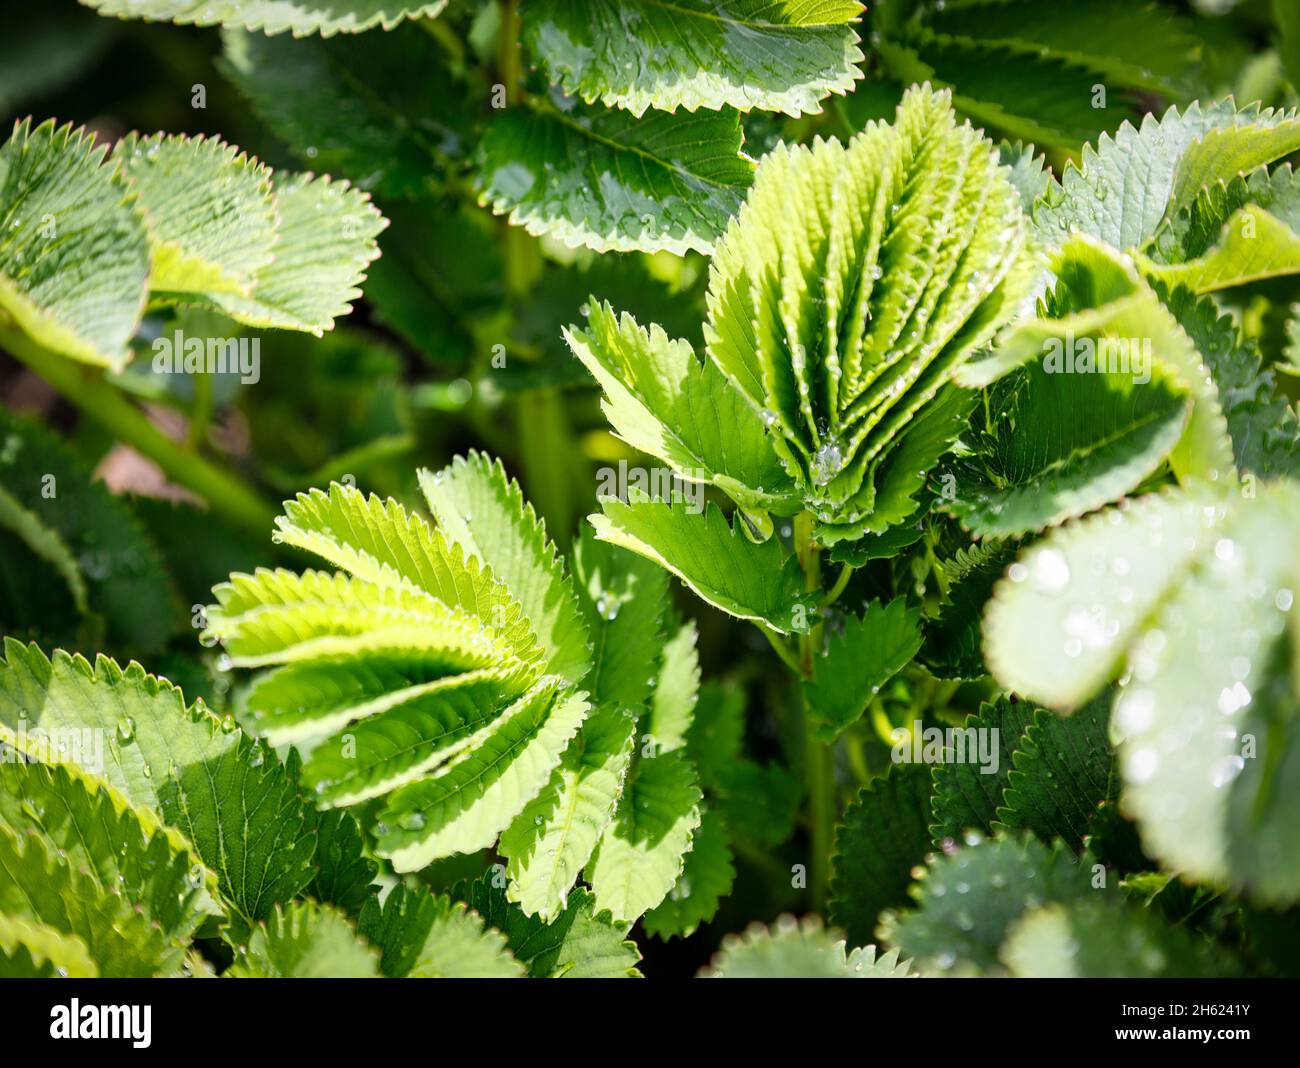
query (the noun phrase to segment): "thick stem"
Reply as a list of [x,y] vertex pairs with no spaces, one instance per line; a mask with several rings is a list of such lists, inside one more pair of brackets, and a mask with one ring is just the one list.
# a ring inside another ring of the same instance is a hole
[[[815,723],[804,706],[804,766],[809,798],[808,816],[811,844],[809,888],[814,909],[824,910],[830,868],[835,812],[835,789],[832,750],[815,736]],[[813,517],[804,512],[796,517],[794,525],[795,551],[805,579],[805,590],[820,593],[822,588],[820,552],[813,538]],[[823,630],[820,616],[799,641],[801,673],[804,679],[811,679],[814,671],[814,658],[822,646]]]
[[20,360],[81,410],[114,434],[116,438],[155,462],[170,479],[205,499],[213,511],[262,539],[272,527],[277,510],[243,482],[162,433],[145,415],[104,379],[103,371],[78,364],[45,349],[19,332],[0,324],[0,346]]

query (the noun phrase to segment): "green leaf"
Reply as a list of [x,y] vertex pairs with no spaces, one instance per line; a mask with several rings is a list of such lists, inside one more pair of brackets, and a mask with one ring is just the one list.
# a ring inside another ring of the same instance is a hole
[[829,744],[860,718],[877,692],[911,660],[921,646],[920,613],[901,597],[884,604],[876,600],[870,603],[861,617],[846,616],[843,630],[832,633],[825,649],[814,663],[814,678],[803,685],[808,714],[815,724],[818,737]]
[[1282,355],[1284,359],[1277,364],[1277,370],[1292,376],[1300,376],[1300,303],[1290,305],[1288,318],[1285,329],[1285,343]]
[[940,562],[946,591],[935,615],[924,622],[924,643],[917,657],[930,672],[941,678],[978,678],[988,673],[981,652],[983,611],[995,584],[1015,556],[1018,546],[1014,539],[1000,540],[988,539],[959,549],[952,559]]
[[1199,294],[1300,271],[1300,238],[1295,231],[1300,224],[1300,185],[1288,164],[1270,173],[1260,168],[1247,179],[1239,178],[1202,189],[1190,203],[1166,221],[1152,239],[1139,261],[1146,273],[1167,286],[1185,286]]
[[387,34],[372,33],[301,41],[233,30],[224,33],[224,59],[219,66],[245,96],[258,116],[309,166],[348,177],[362,189],[389,196],[402,197],[425,195],[462,153],[469,126],[453,101],[469,92],[448,73],[443,48],[419,23],[404,25]]
[[0,234],[0,325],[10,322],[40,345],[83,362],[120,370],[129,361],[128,343],[134,334],[146,301],[150,254],[144,221],[117,167],[104,162],[106,147],[95,147],[92,135],[68,125],[57,129],[52,120],[33,128],[28,119],[16,124],[12,136],[0,149],[0,218],[6,220]]
[[482,918],[461,902],[399,884],[387,895],[382,906],[373,898],[367,904],[358,924],[360,932],[381,951],[381,970],[388,978],[521,978],[526,971],[507,948],[505,936],[485,924]]
[[535,639],[515,597],[472,557],[466,558],[460,548],[416,514],[408,512],[394,500],[384,502],[372,494],[369,498],[352,488],[333,483],[328,494],[316,489],[285,504],[285,515],[277,520],[277,540],[310,551],[366,582],[383,588],[413,585],[448,608],[459,609],[476,617],[492,634],[498,636],[521,663],[531,663],[539,653]]
[[145,138],[132,134],[115,145],[114,156],[135,196],[149,228],[152,257],[150,289],[180,293],[226,293],[248,296],[259,273],[273,262],[279,222],[270,169],[217,139],[174,137],[160,134]]
[[1054,368],[1050,349],[1043,362],[1032,362],[999,392],[992,404],[998,415],[971,444],[977,454],[967,468],[970,477],[959,479],[957,496],[948,506],[967,529],[982,537],[1005,537],[1042,529],[1102,506],[1138,486],[1160,468],[1185,433],[1193,404],[1139,339],[1086,339],[1089,354],[1094,345],[1099,349],[1095,371],[1070,373],[1076,353],[1069,351],[1070,366]]
[[420,485],[431,513],[445,535],[469,556],[477,559],[510,589],[526,614],[545,652],[547,669],[577,683],[591,666],[586,631],[572,585],[553,542],[547,539],[545,525],[525,500],[516,481],[507,478],[502,464],[473,450],[436,474],[423,469],[419,475]]
[[[0,411],[0,485],[10,498],[67,548],[77,574],[83,577],[87,606],[98,615],[109,638],[131,652],[151,652],[160,649],[172,632],[175,619],[173,595],[157,551],[127,506],[100,481],[92,481],[90,469],[62,440],[35,422]],[[71,581],[67,560],[48,568],[25,552],[13,551],[0,562],[0,587],[15,594],[0,598],[0,629],[12,636],[33,632],[32,636],[75,646],[77,636],[67,625],[50,619],[60,599],[55,591]],[[33,600],[20,600],[16,593],[31,588]],[[78,605],[74,585],[68,606],[74,613]],[[51,556],[40,552],[40,561],[49,561]],[[59,550],[50,548],[56,561]]]
[[997,838],[988,840],[936,858],[910,892],[918,905],[915,910],[885,915],[880,935],[929,974],[992,975],[1005,974],[998,953],[1011,928],[1026,913],[1045,904],[1078,902],[1107,891],[1093,889],[1091,867],[1061,846],[1047,847],[1032,839]]
[[1051,180],[1051,173],[1046,168],[1046,159],[1037,153],[1033,144],[1026,145],[1019,141],[1012,143],[1003,140],[998,146],[1000,162],[1010,170],[1009,179],[1020,194],[1022,208],[1026,215],[1032,216],[1035,203],[1046,191]]
[[723,816],[735,836],[764,848],[774,848],[788,840],[792,833],[804,791],[801,782],[777,762],[765,765],[749,760],[734,758],[717,775],[716,780],[711,783],[711,799]]
[[[83,876],[42,837],[20,833],[0,825],[0,915],[26,921],[28,925],[51,929],[63,937],[60,951],[70,955],[82,945],[102,976],[133,978],[178,971],[183,956],[183,948],[115,887],[102,887],[90,876]],[[73,960],[84,970],[84,961],[78,957]]]
[[416,0],[331,0],[325,5],[299,0],[80,0],[104,15],[201,26],[224,25],[275,34],[290,30],[295,37],[318,33],[327,37],[337,33],[357,33],[376,27],[390,29],[406,18],[436,17],[446,6],[446,0],[421,3]]
[[[1097,428],[1070,433],[1066,450],[1050,445],[1056,432],[1056,419],[1050,430],[1034,426],[1040,447],[1021,449],[1019,434],[1000,433],[1010,472],[1041,465],[1046,484],[1041,502],[1032,489],[1025,502],[1009,496],[1025,513],[1025,523],[1044,515],[1073,514],[1132,488],[1158,463],[1160,449],[1172,432],[1172,401],[1151,399],[1159,394],[1134,380],[1150,375],[1167,391],[1191,399],[1191,412],[1168,460],[1180,482],[1212,482],[1235,477],[1230,440],[1219,397],[1201,354],[1150,286],[1140,278],[1131,259],[1088,236],[1075,235],[1057,251],[1052,266],[1060,281],[1047,300],[1047,316],[1021,322],[1004,335],[992,355],[963,367],[957,377],[966,385],[987,385],[1016,367],[1041,360],[1042,372],[1064,372],[1069,382],[1037,386],[1058,410],[1067,409],[1076,395],[1114,389],[1121,399],[1107,401],[1103,412],[1109,417]],[[988,516],[992,531],[1023,529],[1024,522],[994,524]],[[1093,433],[1119,434],[1120,447],[1112,446],[1104,436],[1098,446]],[[1166,421],[1158,432],[1151,432],[1161,413]],[[1098,374],[1104,354],[1106,374]],[[1097,414],[1083,408],[1080,418]],[[1073,380],[1083,371],[1084,385]]]
[[154,814],[136,807],[111,787],[70,765],[9,762],[0,764],[0,824],[19,834],[40,836],[49,848],[103,894],[120,893],[180,947],[189,942],[207,912],[216,911],[211,900],[217,890],[216,878],[202,866],[193,847],[177,832],[163,827]]
[[349,313],[368,266],[379,254],[375,238],[388,224],[365,194],[344,182],[306,174],[277,176],[272,184],[280,220],[280,239],[274,248],[274,260],[254,275],[250,296],[217,292],[190,296],[164,291],[158,294],[160,299],[180,299],[212,308],[247,326],[301,331],[318,335],[333,328],[335,319]]
[[665,611],[669,596],[666,572],[649,560],[610,543],[597,541],[591,528],[585,523],[575,549],[575,570],[593,647],[591,669],[583,684],[598,703],[638,710],[647,707],[654,691],[655,675],[661,658]]
[[1081,165],[1068,164],[1059,183],[1052,182],[1034,212],[1035,227],[1046,244],[1058,244],[1074,232],[1090,235],[1121,251],[1141,247],[1156,233],[1162,221],[1190,203],[1202,189],[1283,157],[1300,145],[1300,122],[1294,113],[1259,109],[1258,105],[1238,110],[1231,100],[1204,106],[1193,104],[1183,112],[1173,107],[1159,119],[1147,115],[1138,129],[1126,122],[1112,137],[1103,134],[1095,147],[1085,146]]
[[42,522],[40,518],[25,507],[6,489],[0,484],[0,527],[11,531],[33,554],[49,564],[66,585],[77,611],[82,614],[88,611],[86,582],[79,565],[58,531]]
[[631,770],[612,822],[606,827],[586,871],[598,909],[609,910],[615,920],[630,923],[661,902],[679,879],[701,818],[700,802],[702,797],[692,765],[681,752],[639,759]]
[[1121,503],[1118,508],[1064,527],[1022,553],[996,588],[985,612],[985,657],[991,673],[1008,689],[1052,707],[1071,708],[1081,705],[1115,675],[1115,668],[1184,571],[1220,537],[1226,514],[1211,495],[1166,493]]
[[224,723],[199,703],[187,708],[179,691],[132,663],[124,670],[102,655],[93,667],[83,659],[57,651],[52,662],[38,648],[7,640],[0,668],[0,734],[6,742],[40,759],[50,757],[48,738],[91,730],[101,741],[97,747],[73,746],[70,756],[137,806],[153,809],[167,823],[181,831],[218,878],[221,894],[238,916],[249,922],[267,916],[276,902],[288,900],[312,881],[313,817],[299,796],[293,764],[286,766],[229,722]]
[[1046,8],[1030,0],[960,0],[928,12],[927,25],[937,36],[989,48],[998,47],[1017,57],[1048,57],[1061,64],[1085,66],[1107,77],[1108,83],[1171,92],[1185,84],[1200,45],[1191,22],[1154,3],[1131,4],[1118,0],[1077,0],[1069,5]]
[[569,346],[600,384],[604,392],[602,410],[619,436],[633,447],[667,463],[684,479],[714,483],[744,507],[790,511],[793,485],[770,447],[761,417],[729,383],[711,360],[700,362],[686,341],[672,340],[656,325],[645,331],[626,312],[617,318],[611,307],[593,300],[588,303],[588,325],[585,331],[570,326],[563,334]]
[[794,556],[784,557],[777,539],[755,544],[739,527],[739,517],[730,524],[719,508],[710,502],[703,513],[692,513],[686,503],[654,500],[633,489],[628,503],[608,498],[602,501],[603,512],[588,517],[598,538],[637,552],[677,575],[702,599],[730,615],[763,623],[779,633],[803,631],[811,627],[812,596],[802,590],[802,578]]
[[[346,706],[338,720],[363,716],[314,747],[304,770],[304,779],[315,789],[320,805],[347,805],[380,796],[426,776],[469,747],[480,743],[516,702],[526,702],[527,676],[479,670],[447,677],[425,684],[390,690],[366,704]],[[401,661],[402,650],[381,650],[374,658],[374,674],[380,677]],[[259,679],[250,701],[261,700],[264,686],[282,682],[292,667]],[[285,690],[286,701],[311,701],[311,690],[294,686]],[[371,673],[366,657],[342,663],[347,670]],[[307,666],[306,671],[321,674],[336,665],[328,661]]]
[[53,977],[98,978],[98,970],[84,941],[76,935],[63,933],[53,927],[12,916],[0,915],[0,978],[49,978]]
[[476,185],[482,202],[534,235],[550,235],[573,247],[581,245],[596,251],[709,251],[739,206],[752,179],[753,164],[741,154],[742,133],[737,112],[674,115],[657,112],[639,119],[629,113],[565,104],[565,109],[530,110],[516,105],[495,117],[482,135],[476,158]]
[[361,829],[353,815],[340,810],[319,813],[316,822],[316,847],[314,858],[317,868],[314,878],[305,891],[306,895],[319,902],[336,906],[354,919],[358,918],[363,908],[374,896],[377,865],[364,855]]
[[415,871],[436,859],[458,853],[470,853],[491,845],[525,806],[546,786],[564,751],[586,717],[589,706],[583,695],[557,694],[554,679],[541,682],[495,722],[470,739],[465,748],[425,778],[398,788],[389,798],[381,816],[377,850],[391,860],[398,871]]
[[873,124],[847,144],[818,141],[811,148],[780,146],[764,159],[749,197],[713,256],[705,333],[708,355],[770,427],[769,440],[807,507],[828,531],[826,541],[885,529],[916,511],[912,496],[955,435],[962,403],[947,386],[958,366],[1016,311],[1037,272],[1019,199],[989,142],[955,121],[948,96],[922,87],[906,94],[893,125]]
[[688,937],[703,923],[711,921],[717,913],[721,898],[730,893],[735,876],[726,825],[715,810],[705,810],[696,832],[681,875],[664,900],[644,915],[643,922],[647,933],[663,939],[675,936]]
[[530,2],[524,9],[523,42],[551,81],[588,101],[627,109],[639,117],[649,108],[665,110],[729,107],[784,112],[791,116],[822,111],[819,100],[831,93],[850,91],[863,56],[850,23],[863,9],[855,0],[838,0],[812,5],[787,1],[774,4],[764,0],[685,0],[676,4],[655,0],[585,3],[572,0]]
[[613,819],[631,762],[637,723],[632,715],[611,704],[592,712],[564,754],[548,785],[522,810],[502,835],[499,850],[508,861],[506,871],[511,880],[507,896],[527,913],[545,921],[564,912],[570,890]]
[[1028,828],[1047,844],[1057,838],[1077,850],[1083,846],[1100,804],[1117,796],[1118,784],[1108,736],[1111,696],[1104,694],[1068,717],[1039,709],[1017,742],[1006,777],[1006,788],[997,814],[999,826],[1013,829]]
[[829,906],[829,919],[846,931],[850,945],[861,946],[871,942],[881,910],[906,904],[912,869],[923,862],[930,849],[930,771],[922,764],[894,765],[888,773],[860,792],[844,813],[842,822],[836,829]]
[[1003,695],[982,705],[978,714],[972,715],[957,730],[997,731],[998,762],[987,774],[983,766],[969,761],[946,761],[933,765],[932,822],[929,830],[935,841],[946,839],[961,841],[968,830],[989,835],[994,827],[1014,763],[1014,755],[1022,744],[1025,731],[1034,720],[1036,708],[1024,701],[1013,701]]
[[687,753],[698,770],[702,782],[708,789],[717,784],[722,774],[739,758],[744,734],[745,694],[739,686],[711,679],[705,681],[701,687],[687,738]]
[[299,901],[286,906],[277,906],[274,912],[254,929],[245,952],[240,954],[224,975],[235,978],[371,978],[379,975],[377,952],[362,941],[343,914],[332,908],[309,901]]
[[648,732],[658,753],[670,753],[685,746],[698,694],[700,679],[699,653],[697,647],[698,634],[693,621],[678,627],[663,644],[662,661],[649,712]]
[[[1025,555],[996,594],[986,617],[987,659],[999,681],[1062,707],[1079,702],[1124,667],[1126,682],[1115,704],[1112,734],[1119,742],[1124,809],[1136,817],[1146,852],[1189,877],[1239,887],[1260,903],[1291,903],[1300,895],[1294,822],[1285,816],[1298,776],[1291,771],[1298,749],[1289,716],[1296,694],[1294,591],[1297,583],[1295,538],[1300,501],[1292,484],[1279,483],[1262,488],[1254,500],[1175,494],[1157,496],[1062,531]],[[1166,738],[1179,738],[1178,760],[1169,759]]]
[[491,869],[479,878],[461,885],[452,893],[481,915],[488,924],[503,933],[512,952],[534,978],[609,978],[640,977],[636,966],[640,958],[635,946],[627,937],[630,924],[614,922],[607,912],[596,912],[592,894],[579,890],[570,894],[565,910],[549,923],[527,916],[521,909],[507,902],[504,879]]
[[1021,978],[1201,978],[1234,976],[1239,970],[1212,945],[1183,928],[1162,924],[1150,911],[1132,907],[1116,907],[1112,902],[1078,901],[1033,910],[1011,928],[1000,955],[1013,976]]
[[748,978],[771,979],[810,978],[902,978],[908,976],[910,961],[899,962],[897,949],[878,956],[874,946],[856,950],[846,956],[844,942],[834,930],[826,931],[815,916],[799,921],[791,916],[782,916],[771,929],[754,924],[743,936],[730,934],[701,976],[709,978]]
[[[1041,144],[1073,149],[1101,129],[1112,130],[1122,118],[1139,116],[1145,108],[1144,90],[1183,96],[1195,83],[1201,45],[1193,24],[1157,4],[1125,4],[1116,0],[1082,0],[1065,7],[1046,8],[1029,0],[958,0],[942,5],[905,5],[874,13],[883,39],[874,42],[887,72],[903,84],[927,81],[952,88],[957,109],[976,121]],[[1105,86],[1106,95],[1098,99],[1097,86]]]

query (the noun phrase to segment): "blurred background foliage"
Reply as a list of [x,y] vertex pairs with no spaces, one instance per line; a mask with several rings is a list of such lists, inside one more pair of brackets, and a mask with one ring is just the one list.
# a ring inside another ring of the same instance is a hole
[[[473,446],[500,455],[564,547],[594,504],[597,468],[638,457],[608,431],[594,383],[567,349],[560,332],[593,296],[699,346],[708,263],[700,254],[595,252],[532,236],[478,205],[470,174],[496,84],[516,74],[535,93],[548,91],[541,72],[507,70],[510,9],[497,2],[454,0],[436,22],[401,25],[410,66],[385,61],[391,34],[304,40],[252,36],[224,44],[221,31],[104,18],[70,0],[0,0],[0,119],[6,127],[26,115],[84,124],[109,143],[133,131],[218,135],[275,166],[343,175],[371,193],[390,225],[355,312],[322,339],[279,332],[261,334],[261,379],[251,386],[232,378],[155,375],[149,360],[151,339],[181,327],[190,336],[237,337],[242,328],[214,313],[150,314],[136,342],[137,360],[115,380],[181,448],[198,450],[257,487],[271,503],[335,479],[414,502],[416,466],[436,468]],[[886,0],[865,13],[859,27],[865,76],[848,95],[828,97],[821,112],[796,118],[754,111],[744,117],[745,152],[756,159],[778,141],[850,136],[872,119],[890,117],[906,85],[925,79],[953,86],[957,109],[996,137],[1033,142],[1057,172],[1091,140],[1169,105],[1233,94],[1240,101],[1293,107],[1300,74],[1300,6],[1286,1],[1158,3],[1172,30],[1159,41],[1123,33],[1126,3],[1113,3],[1113,25],[1071,25],[1066,4],[1039,4],[1042,25],[967,18],[943,5]],[[81,651],[137,659],[219,710],[230,707],[229,675],[195,640],[212,585],[232,572],[278,562],[268,537],[229,525],[0,352],[0,475],[26,464],[58,476],[58,507],[31,491],[23,503],[60,532],[88,578],[85,592],[62,583],[22,540],[0,526],[0,633]],[[719,724],[735,723],[743,706],[746,757],[719,804],[736,825],[738,881],[715,921],[689,938],[664,943],[635,934],[647,974],[686,974],[707,960],[720,934],[801,906],[790,886],[789,867],[804,854],[796,826],[800,745],[782,712],[791,681],[758,632],[683,597],[682,609],[699,623],[705,706],[715,705]],[[941,681],[923,669],[961,657],[963,636],[936,630],[917,662],[891,682],[839,750],[841,781],[865,782],[889,761],[889,730],[917,715],[955,723],[994,691],[990,679]],[[851,609],[910,585],[923,600],[947,595],[954,576],[966,582],[966,601],[976,612],[1012,550],[956,569],[940,566],[968,542],[953,521],[936,516],[859,568],[843,600]],[[1300,286],[1293,277],[1240,288],[1229,310],[1280,369],[1289,357],[1284,327]],[[280,138],[235,81],[241,49],[266,49],[284,85],[298,87],[292,144]],[[483,867],[477,855],[436,864],[420,877],[442,887]],[[333,79],[347,77],[365,90],[340,107]],[[1092,85],[1108,88],[1107,107],[1090,106]],[[1300,379],[1279,375],[1279,384],[1294,401]]]

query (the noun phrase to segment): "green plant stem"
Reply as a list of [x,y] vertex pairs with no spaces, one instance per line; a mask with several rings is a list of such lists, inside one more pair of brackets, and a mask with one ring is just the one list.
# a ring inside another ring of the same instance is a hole
[[516,101],[516,95],[522,91],[522,61],[520,52],[521,24],[516,0],[503,0],[498,44],[497,67],[499,77],[506,90],[506,99],[508,104]]
[[834,604],[844,592],[855,570],[855,566],[845,563],[837,577],[835,582],[823,601],[823,608],[828,607]]
[[214,405],[214,388],[211,376],[206,373],[200,373],[194,377],[195,392],[188,425],[186,441],[191,450],[200,448],[204,440],[212,414]]
[[106,380],[101,370],[77,364],[42,347],[16,331],[0,323],[0,346],[20,360],[62,395],[128,445],[157,464],[170,479],[206,500],[213,511],[261,539],[272,528],[277,510],[248,485],[162,433],[149,419]]
[[[815,737],[815,725],[804,703],[803,708],[804,732],[804,770],[808,791],[808,821],[811,843],[809,886],[813,907],[819,911],[824,910],[829,874],[835,814],[835,791],[831,748]],[[805,578],[805,590],[820,593],[822,586],[820,551],[813,538],[813,517],[806,512],[794,518],[794,542],[797,558]],[[799,640],[800,673],[804,680],[812,679],[814,670],[814,658],[822,646],[823,627],[819,618]]]
[[798,675],[802,676],[803,669],[799,654],[794,651],[784,637],[764,625],[759,624],[759,628],[782,660]]

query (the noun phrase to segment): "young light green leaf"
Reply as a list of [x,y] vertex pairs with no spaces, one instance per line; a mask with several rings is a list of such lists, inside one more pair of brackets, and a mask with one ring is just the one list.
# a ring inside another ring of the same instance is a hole
[[609,910],[616,921],[632,922],[660,903],[679,879],[701,818],[700,802],[702,795],[697,783],[695,770],[681,752],[640,758],[631,770],[612,822],[606,828],[586,872],[599,910]]
[[[922,87],[906,94],[893,125],[873,124],[847,144],[817,141],[811,148],[780,146],[763,161],[753,189],[712,259],[706,332],[708,355],[770,426],[769,443],[798,486],[799,496],[833,538],[862,536],[880,499],[879,531],[914,512],[912,496],[955,433],[954,396],[946,387],[958,366],[1016,312],[1037,271],[1019,198],[990,143],[955,121],[948,96]],[[890,452],[906,459],[891,469]],[[926,431],[913,443],[907,430]]]
[[378,953],[361,939],[343,914],[332,908],[309,901],[298,901],[285,906],[277,906],[274,912],[254,929],[246,948],[224,974],[234,978],[370,978],[378,976]]
[[653,500],[633,490],[629,503],[610,498],[602,502],[603,512],[588,517],[598,538],[642,554],[675,574],[705,601],[736,617],[761,622],[780,633],[806,631],[812,624],[812,596],[803,591],[801,575],[794,557],[784,557],[777,539],[755,544],[737,525],[742,519],[729,523],[719,508],[710,503],[703,514],[691,514],[685,504]]
[[129,361],[128,345],[143,312],[148,289],[150,255],[144,220],[117,168],[104,162],[106,147],[95,147],[92,135],[69,125],[57,128],[52,120],[33,128],[29,119],[16,124],[11,138],[0,147],[0,218],[6,220],[0,234],[0,325],[8,321],[38,344],[79,361],[120,370]]
[[507,860],[506,872],[511,881],[506,895],[528,914],[547,922],[565,911],[570,890],[611,823],[624,788],[636,738],[636,718],[629,713],[613,705],[599,708],[591,714],[565,752],[549,783],[518,815],[502,835],[499,850]]
[[587,634],[570,579],[553,543],[547,539],[545,525],[526,501],[517,483],[507,477],[502,464],[473,450],[436,474],[423,469],[419,474],[420,485],[431,513],[444,534],[462,549],[467,557],[476,558],[509,588],[527,616],[544,650],[547,670],[576,683],[585,675],[590,665]]
[[149,227],[152,256],[150,288],[159,292],[249,295],[258,274],[273,262],[279,222],[269,169],[218,139],[174,137],[160,134],[148,138],[133,134],[117,143],[113,155],[126,178]]
[[718,910],[721,898],[730,893],[735,876],[727,828],[721,816],[715,810],[704,810],[681,875],[664,900],[645,914],[643,921],[646,932],[663,939],[675,936],[690,937],[701,925],[713,919]]
[[255,327],[301,331],[318,335],[333,328],[335,319],[349,313],[353,301],[362,295],[358,287],[365,277],[365,269],[379,254],[375,238],[388,224],[364,193],[344,182],[307,174],[276,176],[272,186],[280,219],[279,240],[274,247],[274,259],[254,275],[250,296],[222,292],[190,296],[162,290],[158,299],[182,300],[213,308],[240,323]]
[[589,705],[582,694],[557,694],[556,680],[549,676],[471,741],[460,753],[419,781],[402,786],[390,795],[381,817],[377,850],[400,871],[414,871],[439,858],[489,847],[519,813],[547,785],[566,748],[587,715]]
[[635,944],[626,938],[631,924],[614,922],[607,911],[597,912],[592,895],[582,890],[573,891],[564,912],[548,923],[527,915],[518,907],[509,903],[499,869],[490,869],[480,878],[460,885],[452,892],[454,896],[464,901],[490,925],[503,933],[512,952],[534,978],[620,978],[641,976],[636,966],[640,959]]
[[663,644],[661,665],[647,720],[648,732],[658,753],[670,753],[685,746],[697,699],[700,680],[700,669],[696,626],[692,621],[678,627]]
[[249,922],[268,915],[276,902],[288,900],[312,880],[313,816],[299,795],[294,765],[283,766],[274,754],[207,710],[200,702],[187,708],[179,691],[167,681],[149,675],[135,662],[124,669],[102,656],[93,667],[83,659],[57,651],[52,662],[37,648],[6,640],[4,661],[0,663],[0,737],[38,759],[49,760],[50,737],[81,739],[88,730],[99,746],[64,740],[66,755],[110,785],[134,805],[149,808],[185,835],[205,864],[217,874],[222,896],[237,916]]
[[626,313],[617,317],[609,305],[591,300],[588,305],[588,328],[567,327],[564,336],[570,347],[605,390],[601,408],[619,436],[635,448],[663,460],[685,479],[712,482],[744,507],[788,511],[793,509],[793,484],[768,443],[764,423],[753,407],[730,385],[711,360],[699,361],[686,341],[671,340],[657,325],[645,331]]
[[826,650],[814,662],[814,678],[802,685],[809,718],[815,723],[818,736],[829,743],[860,718],[879,689],[912,659],[922,644],[919,609],[907,605],[904,598],[898,597],[886,604],[876,601],[870,603],[861,617],[847,616],[842,631],[831,633]]
[[508,950],[504,934],[484,924],[483,919],[461,902],[422,890],[413,890],[400,883],[387,895],[382,906],[373,897],[367,904],[358,924],[361,934],[381,951],[381,970],[389,978],[516,978],[525,975],[525,968]]

